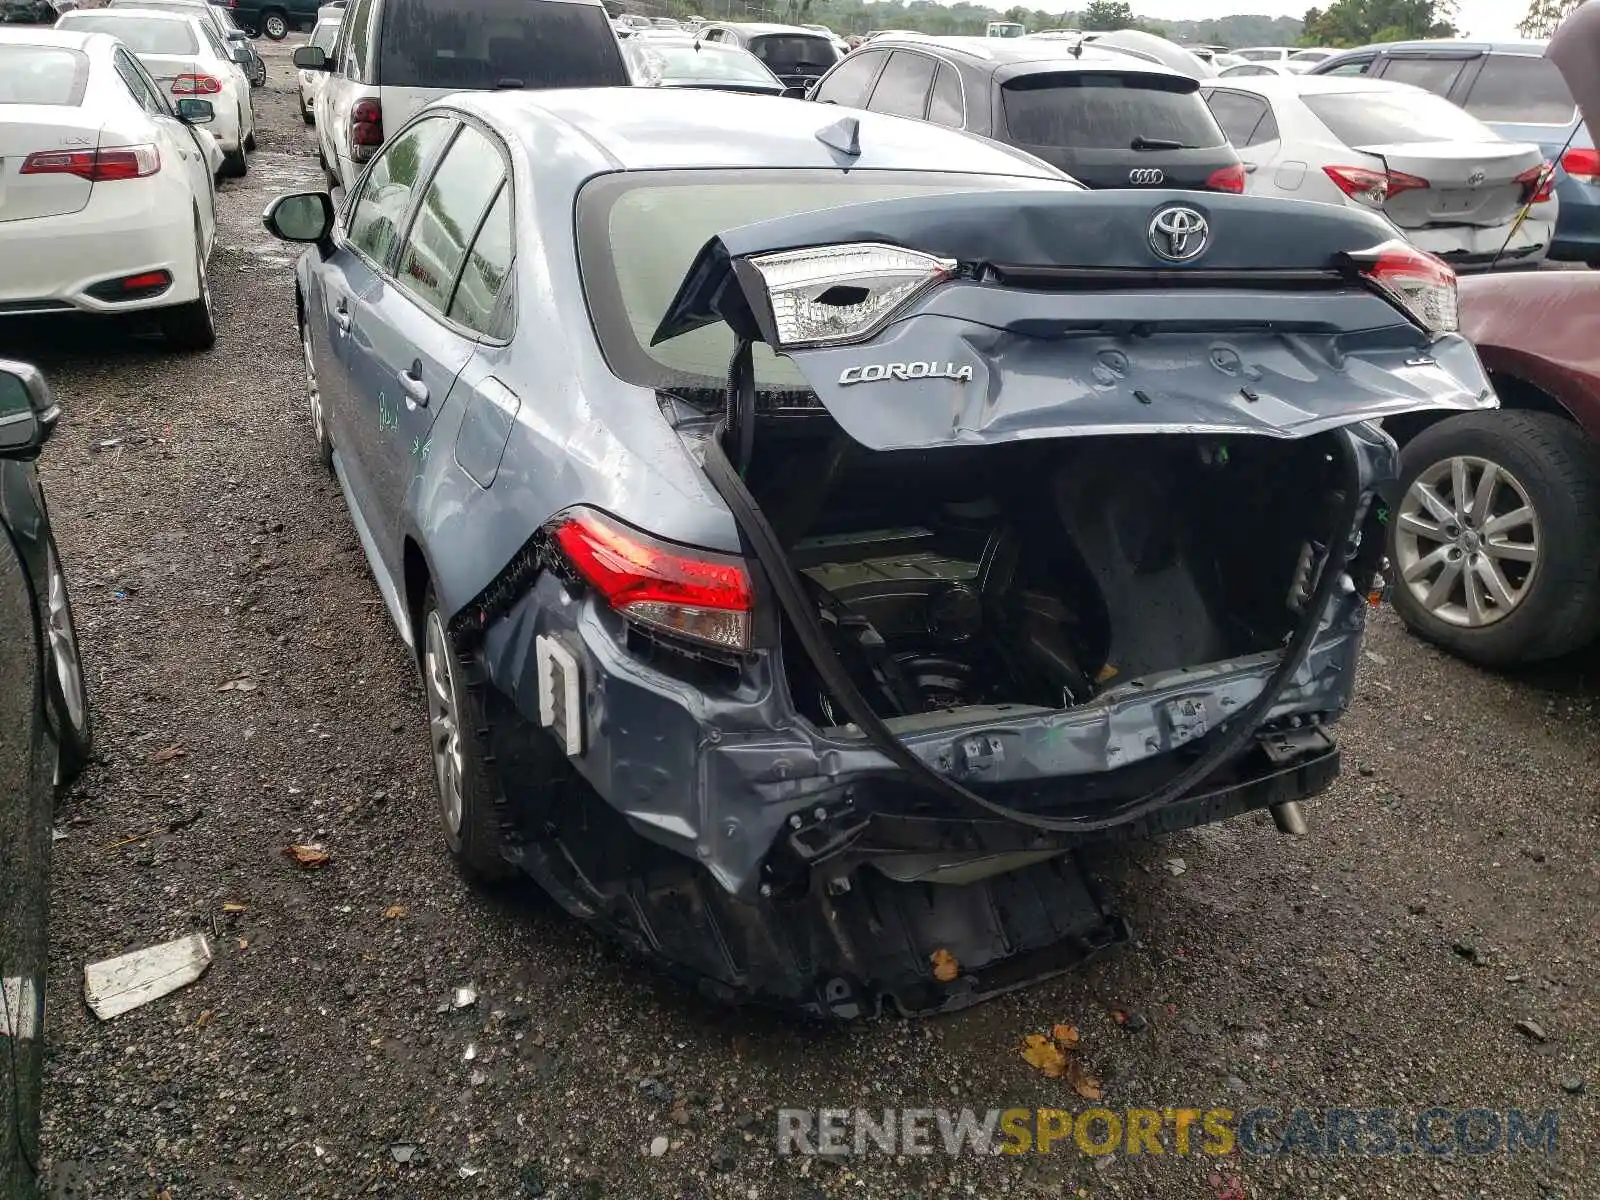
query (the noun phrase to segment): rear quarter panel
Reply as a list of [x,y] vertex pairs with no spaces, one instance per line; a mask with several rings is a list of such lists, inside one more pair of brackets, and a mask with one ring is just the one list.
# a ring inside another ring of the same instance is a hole
[[1476,346],[1487,370],[1521,379],[1552,395],[1577,420],[1591,438],[1600,440],[1600,274],[1575,271],[1524,273],[1467,278],[1460,282],[1461,330]]

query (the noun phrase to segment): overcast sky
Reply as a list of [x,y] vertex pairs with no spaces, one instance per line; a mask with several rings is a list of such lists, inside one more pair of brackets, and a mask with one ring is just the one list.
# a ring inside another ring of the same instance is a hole
[[[1207,19],[1244,13],[1259,13],[1271,16],[1302,16],[1314,0],[1138,0],[1133,1],[1135,13],[1161,19]],[[1457,25],[1466,35],[1479,38],[1509,38],[1517,36],[1515,26],[1525,13],[1525,0],[1458,0]],[[1072,8],[1082,7],[1076,3],[1065,6]],[[1325,1],[1314,6],[1326,7]]]

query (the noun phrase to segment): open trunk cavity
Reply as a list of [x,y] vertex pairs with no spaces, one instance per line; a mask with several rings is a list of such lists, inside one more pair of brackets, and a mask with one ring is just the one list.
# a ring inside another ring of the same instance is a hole
[[[1149,435],[1089,437],[928,451],[871,452],[834,428],[779,438],[762,431],[747,479],[812,597],[836,651],[882,719],[974,705],[1008,704],[1064,708],[1089,701],[1103,686],[1282,647],[1304,617],[1299,608],[1311,589],[1305,566],[1319,554],[1344,506],[1335,454],[1323,436],[1294,441]],[[791,637],[783,649],[796,707],[823,727],[845,723],[807,656]]]

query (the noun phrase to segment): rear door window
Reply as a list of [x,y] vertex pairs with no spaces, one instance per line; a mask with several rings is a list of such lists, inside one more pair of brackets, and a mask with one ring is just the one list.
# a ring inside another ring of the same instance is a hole
[[964,109],[962,83],[957,69],[947,63],[940,65],[930,101],[927,118],[931,122],[957,129],[964,128]]
[[481,333],[503,335],[507,333],[505,315],[510,311],[503,294],[507,291],[514,251],[514,242],[511,209],[512,193],[509,184],[504,184],[486,216],[463,266],[448,313],[451,320]]
[[629,85],[630,80],[610,21],[600,4],[540,0],[389,0],[383,11],[377,83],[385,87],[421,87],[460,90],[491,90],[497,87],[549,88]]
[[1410,84],[1445,97],[1455,84],[1468,60],[1464,59],[1424,58],[1402,58],[1390,57],[1381,77],[1388,81]]
[[485,213],[504,180],[505,168],[499,149],[492,140],[472,125],[464,125],[436,170],[416,212],[400,255],[396,273],[397,283],[438,314],[446,313],[455,281]]
[[1173,142],[1184,148],[1209,148],[1223,145],[1225,140],[1191,79],[1104,71],[1029,74],[1007,81],[1000,91],[1010,138],[1023,145],[1093,149],[1130,149],[1136,138]]
[[921,118],[925,112],[937,62],[924,55],[907,51],[894,51],[877,83],[868,106],[873,111],[893,115]]
[[858,52],[848,57],[819,87],[813,99],[851,107],[864,108],[876,75],[887,56],[882,52]]
[[830,41],[822,37],[793,34],[774,34],[750,38],[748,47],[770,70],[779,75],[807,74],[819,75],[837,62],[837,55]]
[[62,48],[48,48],[13,44],[0,46],[0,105],[12,104],[77,106],[82,102],[89,73],[89,59],[79,51]]
[[1526,55],[1490,54],[1486,59],[1464,105],[1468,112],[1485,122],[1567,125],[1576,120],[1575,102],[1558,68],[1549,60]]
[[1252,137],[1268,111],[1268,104],[1259,97],[1227,90],[1214,90],[1207,98],[1208,106],[1227,140],[1237,147],[1252,145]]
[[354,0],[353,6],[347,10],[346,17],[341,24],[341,40],[335,54],[335,61],[340,72],[353,82],[364,83],[370,79],[370,27],[376,0]]

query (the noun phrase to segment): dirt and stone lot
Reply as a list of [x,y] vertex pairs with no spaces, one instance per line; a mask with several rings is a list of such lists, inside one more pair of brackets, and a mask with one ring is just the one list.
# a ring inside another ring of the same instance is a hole
[[[1347,774],[1310,812],[1310,836],[1287,840],[1262,816],[1136,848],[1101,863],[1107,886],[1136,929],[1136,941],[1075,973],[952,1018],[817,1031],[768,1015],[722,1011],[608,951],[528,887],[488,895],[461,882],[436,831],[420,687],[368,574],[336,486],[314,461],[293,322],[291,256],[260,229],[259,214],[273,192],[319,180],[311,135],[295,111],[287,46],[269,46],[271,85],[257,98],[263,130],[249,178],[223,187],[223,230],[212,270],[224,331],[215,352],[186,359],[97,328],[29,328],[0,347],[44,364],[67,409],[43,470],[75,598],[99,732],[99,761],[61,807],[54,879],[46,1133],[55,1194],[104,1200],[284,1200],[288,1197],[699,1198],[1118,1196],[1138,1199],[1600,1197],[1600,658],[1511,679],[1481,674],[1408,639],[1390,614],[1377,617],[1353,712],[1342,728]],[[1410,1158],[1080,1156],[1066,1144],[1048,1157],[801,1159],[774,1153],[778,1107],[1086,1106],[1071,1087],[1022,1061],[1022,1037],[1070,1023],[1110,1108],[1357,1106],[1560,1109],[1559,1155]],[[105,1024],[81,1002],[83,964],[193,931],[215,934],[216,964],[198,984]],[[332,862],[311,872],[284,858],[286,845],[323,843]],[[451,1008],[454,989],[471,986],[476,1003]]]

